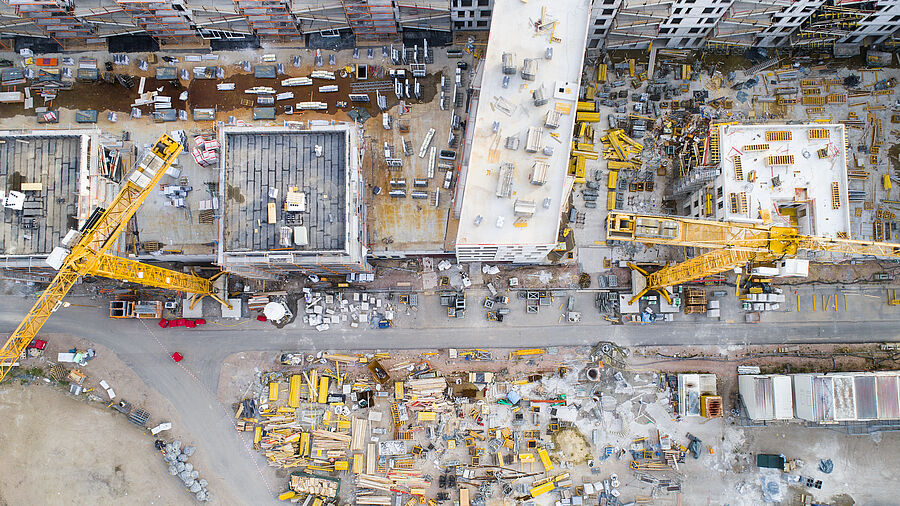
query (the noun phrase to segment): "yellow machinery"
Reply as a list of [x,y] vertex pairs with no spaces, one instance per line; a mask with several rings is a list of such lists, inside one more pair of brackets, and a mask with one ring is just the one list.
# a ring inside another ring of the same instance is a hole
[[856,255],[864,255],[888,258],[900,258],[900,244],[844,239],[836,239],[802,235],[795,228],[675,217],[667,217],[615,212],[608,214],[607,229],[607,240],[615,240],[705,248],[710,251],[677,264],[666,266],[655,272],[649,273],[634,265],[628,265],[640,275],[635,280],[635,294],[630,303],[634,302],[649,291],[655,291],[670,302],[669,296],[665,288],[753,263],[758,264],[794,256],[800,250],[825,251]]
[[89,275],[100,276],[194,294],[194,304],[207,295],[227,305],[215,292],[213,280],[146,264],[112,255],[107,252],[115,243],[143,202],[177,158],[184,147],[167,135],[162,135],[141,157],[123,184],[120,192],[106,210],[98,209],[85,224],[70,251],[60,248],[55,249],[47,261],[59,270],[56,276],[0,350],[0,381],[4,378],[18,358],[53,312],[61,306],[64,297],[80,278]]

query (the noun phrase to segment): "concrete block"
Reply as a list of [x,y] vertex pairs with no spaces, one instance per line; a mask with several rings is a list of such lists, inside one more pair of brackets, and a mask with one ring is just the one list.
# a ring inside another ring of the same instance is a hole
[[232,305],[232,309],[229,309],[226,305],[221,305],[222,315],[223,318],[233,318],[238,319],[242,317],[242,303],[241,299],[228,299],[228,303]]
[[203,318],[202,301],[197,303],[194,308],[195,309],[190,309],[191,303],[191,297],[187,297],[182,300],[182,318]]

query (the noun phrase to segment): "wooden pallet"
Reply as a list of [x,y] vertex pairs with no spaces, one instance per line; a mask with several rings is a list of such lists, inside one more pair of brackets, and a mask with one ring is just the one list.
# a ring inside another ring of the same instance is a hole
[[818,95],[820,96],[805,96],[801,98],[801,105],[820,106],[826,104],[826,97]]
[[830,131],[827,129],[809,129],[808,132],[808,140],[817,140],[828,139],[830,136]]

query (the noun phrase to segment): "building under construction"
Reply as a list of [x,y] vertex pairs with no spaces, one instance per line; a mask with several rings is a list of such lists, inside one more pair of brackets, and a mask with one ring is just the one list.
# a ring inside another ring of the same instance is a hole
[[224,150],[219,188],[222,205],[217,263],[227,270],[249,278],[278,279],[289,273],[311,273],[326,275],[370,272],[366,259],[364,216],[365,210],[360,194],[361,189],[359,135],[356,127],[345,124],[331,124],[303,130],[283,128],[226,127],[220,130],[219,138]]
[[[456,201],[460,205],[459,224],[456,241],[456,256],[459,261],[500,261],[520,263],[541,263],[556,246],[562,213],[574,180],[568,174],[570,144],[574,127],[583,58],[582,48],[586,37],[588,4],[580,0],[570,0],[550,6],[515,4],[522,14],[495,20],[482,66],[479,96],[474,114],[468,120],[460,179]],[[529,19],[540,19],[535,37],[516,37],[532,28]],[[512,8],[512,0],[505,0],[494,5]]]
[[450,32],[450,3],[427,0],[412,0],[408,2],[396,2],[385,0],[356,0],[319,2],[274,0],[229,0],[199,1],[177,0],[166,2],[143,0],[10,0],[0,5],[0,18],[5,20],[0,31],[5,36],[20,36],[44,38],[67,50],[92,47],[102,47],[112,38],[111,45],[135,43],[134,35],[147,35],[153,38],[144,42],[163,46],[198,47],[228,48],[230,44],[253,45],[259,42],[280,42],[302,45],[308,42],[323,47],[335,44],[340,38],[352,37],[357,43],[400,41],[404,30],[432,30]]
[[[143,44],[221,48],[252,45],[262,42],[278,42],[316,47],[332,47],[349,38],[362,45],[401,41],[405,32],[420,39],[423,31],[442,32],[490,29],[494,0],[354,0],[336,1],[234,0],[158,2],[147,0],[10,0],[0,5],[0,17],[6,20],[0,28],[0,35],[43,38],[66,49],[104,46],[111,38],[110,47],[136,43],[133,35],[148,35]],[[848,1],[826,0],[599,0],[591,6],[588,48],[645,48],[653,46],[681,49],[808,46],[827,47],[837,44],[894,45],[900,19],[900,4],[892,0]]]
[[697,189],[681,197],[683,215],[736,222],[770,223],[797,228],[803,234],[827,237],[850,237],[850,227],[847,168],[844,125],[816,123],[809,125],[768,124],[762,125],[712,124],[709,140],[708,165],[699,167],[700,171],[707,168],[707,182],[701,177],[695,180]]
[[2,185],[3,219],[0,228],[0,261],[5,269],[48,270],[44,260],[70,229],[77,229],[90,215],[93,210],[115,196],[118,186],[110,173],[101,169],[99,161],[99,130],[36,130],[29,133],[6,131],[0,133],[0,180]]

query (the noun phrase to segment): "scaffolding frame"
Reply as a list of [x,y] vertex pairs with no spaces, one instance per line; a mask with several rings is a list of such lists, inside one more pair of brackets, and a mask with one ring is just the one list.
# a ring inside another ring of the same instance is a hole
[[375,40],[394,39],[398,36],[398,25],[392,0],[341,0],[344,9],[348,24],[357,39],[371,41]]
[[297,26],[297,22],[287,2],[276,0],[233,0],[238,11],[246,20],[251,30],[258,38],[283,42],[296,41],[301,37],[301,33]]
[[116,0],[117,4],[130,16],[135,24],[145,31],[162,45],[169,42],[183,43],[188,42],[198,42],[202,40],[196,30],[182,12],[175,9],[168,3],[164,2],[147,0]]
[[95,36],[95,28],[74,14],[75,9],[74,0],[3,0],[14,9],[17,16],[32,21],[42,33],[56,42],[65,49],[75,46],[79,41],[82,45]]

